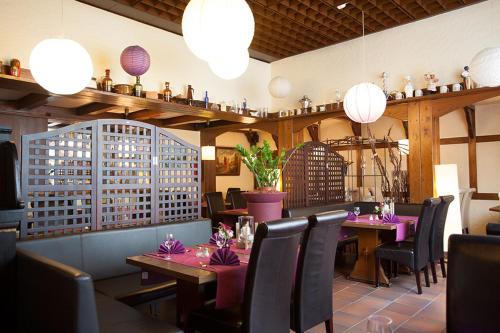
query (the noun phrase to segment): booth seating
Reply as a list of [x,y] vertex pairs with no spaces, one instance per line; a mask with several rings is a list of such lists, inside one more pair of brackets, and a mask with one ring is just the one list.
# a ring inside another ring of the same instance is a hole
[[[141,286],[141,273],[139,269],[126,263],[125,258],[128,256],[139,255],[157,250],[160,244],[168,233],[188,246],[207,242],[211,235],[211,222],[207,219],[201,219],[190,222],[173,223],[115,230],[84,233],[76,235],[21,241],[17,242],[18,250],[29,252],[46,258],[28,259],[37,261],[41,265],[64,265],[62,275],[71,277],[77,280],[70,283],[80,283],[80,276],[92,278],[89,282],[96,291],[97,312],[102,308],[106,309],[113,299],[132,306],[175,294],[175,280],[146,286]],[[31,278],[27,276],[21,276],[18,283],[24,283]],[[40,283],[40,287],[45,287],[54,283],[49,280]],[[107,314],[99,315],[99,322],[106,319]],[[120,306],[126,307],[129,312],[135,310],[119,302]],[[75,271],[68,275],[68,269]],[[47,266],[41,270],[51,270]],[[81,297],[77,292],[74,297]],[[176,332],[175,330],[165,332]]]
[[[359,207],[360,209],[361,215],[372,214],[374,209],[380,203],[376,202],[339,202],[326,205],[294,208],[287,208],[283,210],[283,217],[289,217],[310,216],[322,212],[340,210],[353,211],[354,207]],[[395,203],[395,213],[399,215],[412,216],[419,216],[421,207],[421,204],[399,203]]]

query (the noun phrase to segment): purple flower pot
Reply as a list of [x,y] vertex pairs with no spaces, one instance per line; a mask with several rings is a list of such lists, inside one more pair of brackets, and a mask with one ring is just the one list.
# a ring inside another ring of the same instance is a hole
[[282,201],[287,194],[286,192],[272,191],[273,192],[259,191],[252,192],[245,192],[241,194],[246,198],[247,202],[248,214],[254,217],[254,221],[258,223],[263,222],[279,219],[282,217]]

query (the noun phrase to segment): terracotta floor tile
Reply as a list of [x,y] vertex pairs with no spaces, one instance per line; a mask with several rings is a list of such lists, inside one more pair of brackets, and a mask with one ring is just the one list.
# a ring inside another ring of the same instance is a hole
[[368,285],[360,284],[356,284],[358,285],[354,285],[350,286],[346,289],[345,290],[351,293],[359,294],[362,295],[366,295],[376,290],[375,288]]
[[400,303],[396,302],[392,303],[385,308],[387,310],[406,315],[411,316],[415,315],[421,308],[417,306],[413,305],[409,305]]
[[409,294],[405,294],[407,295],[403,295],[397,299],[397,302],[400,303],[408,305],[413,305],[417,306],[421,308],[427,305],[432,301],[430,300],[422,297],[418,297],[421,295]]
[[359,300],[359,299],[364,296],[357,294],[346,291],[342,291],[338,293],[337,293],[333,296],[334,298],[337,297],[343,298],[352,302]]
[[389,310],[383,309],[375,314],[380,315],[386,316],[392,319],[393,321],[392,327],[394,330],[397,326],[398,327],[412,317],[410,317],[410,316],[394,312]]
[[434,333],[440,333],[446,326],[444,321],[438,321],[420,317],[416,317],[409,320],[400,327],[409,329],[417,332]]
[[372,293],[371,292],[370,296],[382,298],[389,300],[394,300],[399,297],[403,294],[399,291],[394,290],[390,288],[380,287]]
[[341,311],[335,311],[333,317],[334,323],[342,325],[348,327],[350,327],[354,326],[364,319],[365,317],[352,314]]
[[363,298],[361,300],[347,306],[342,309],[342,311],[351,314],[358,316],[365,317],[381,309],[379,307],[372,304],[367,303],[363,302]]

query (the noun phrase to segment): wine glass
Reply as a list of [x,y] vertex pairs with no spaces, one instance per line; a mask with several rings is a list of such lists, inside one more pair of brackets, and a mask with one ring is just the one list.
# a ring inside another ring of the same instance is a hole
[[356,207],[358,206],[354,207],[353,212],[355,214],[356,218],[357,221],[359,214],[360,216],[360,207]]
[[167,258],[165,259],[170,260],[171,258],[171,250],[174,244],[174,239],[173,234],[167,234],[165,244],[164,242],[166,249],[167,247]]
[[385,316],[379,315],[372,315],[368,318],[367,325],[367,333],[393,333],[392,327],[391,326],[392,322],[393,322],[391,318]]

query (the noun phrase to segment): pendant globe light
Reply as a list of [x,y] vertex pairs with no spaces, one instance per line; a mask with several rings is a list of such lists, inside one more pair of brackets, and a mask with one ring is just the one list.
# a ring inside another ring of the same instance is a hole
[[286,78],[279,76],[275,76],[270,82],[268,86],[268,89],[271,95],[275,98],[284,98],[288,96],[290,94],[291,90],[291,84]]
[[249,63],[249,53],[247,48],[242,50],[228,50],[225,54],[218,57],[214,59],[209,62],[209,66],[212,72],[219,77],[226,80],[231,80],[236,78],[240,76],[245,72],[248,67]]
[[470,65],[470,69],[471,77],[474,81],[482,86],[487,86],[492,87],[500,85],[500,47],[495,47],[493,48],[487,48],[478,53],[472,60]]
[[55,94],[69,95],[77,93],[85,88],[91,80],[93,72],[93,67],[91,59],[87,51],[78,43],[69,39],[59,38],[57,39],[47,39],[38,43],[32,51],[29,60],[31,72],[35,81],[48,91]]
[[213,58],[226,52],[228,48],[240,50],[247,49],[250,45],[254,35],[255,25],[254,18],[250,8],[245,0],[191,0],[186,7],[182,19],[182,30],[185,42],[192,53],[201,59],[209,62]]
[[[364,82],[350,88],[347,92],[344,98],[343,104],[346,115],[352,120],[359,123],[369,123],[374,122],[382,116],[386,107],[386,96],[380,87],[368,82]],[[363,62],[363,73],[366,73],[366,63],[365,40],[364,11],[362,13],[362,22]]]
[[[88,85],[91,80],[93,72],[93,65],[89,54],[80,44],[70,39],[62,38],[53,38],[43,40],[36,45],[31,52],[29,61],[31,73],[36,82],[51,93],[67,95],[76,93],[82,90]],[[64,5],[63,0],[61,2],[61,29],[63,26],[63,15]]]

